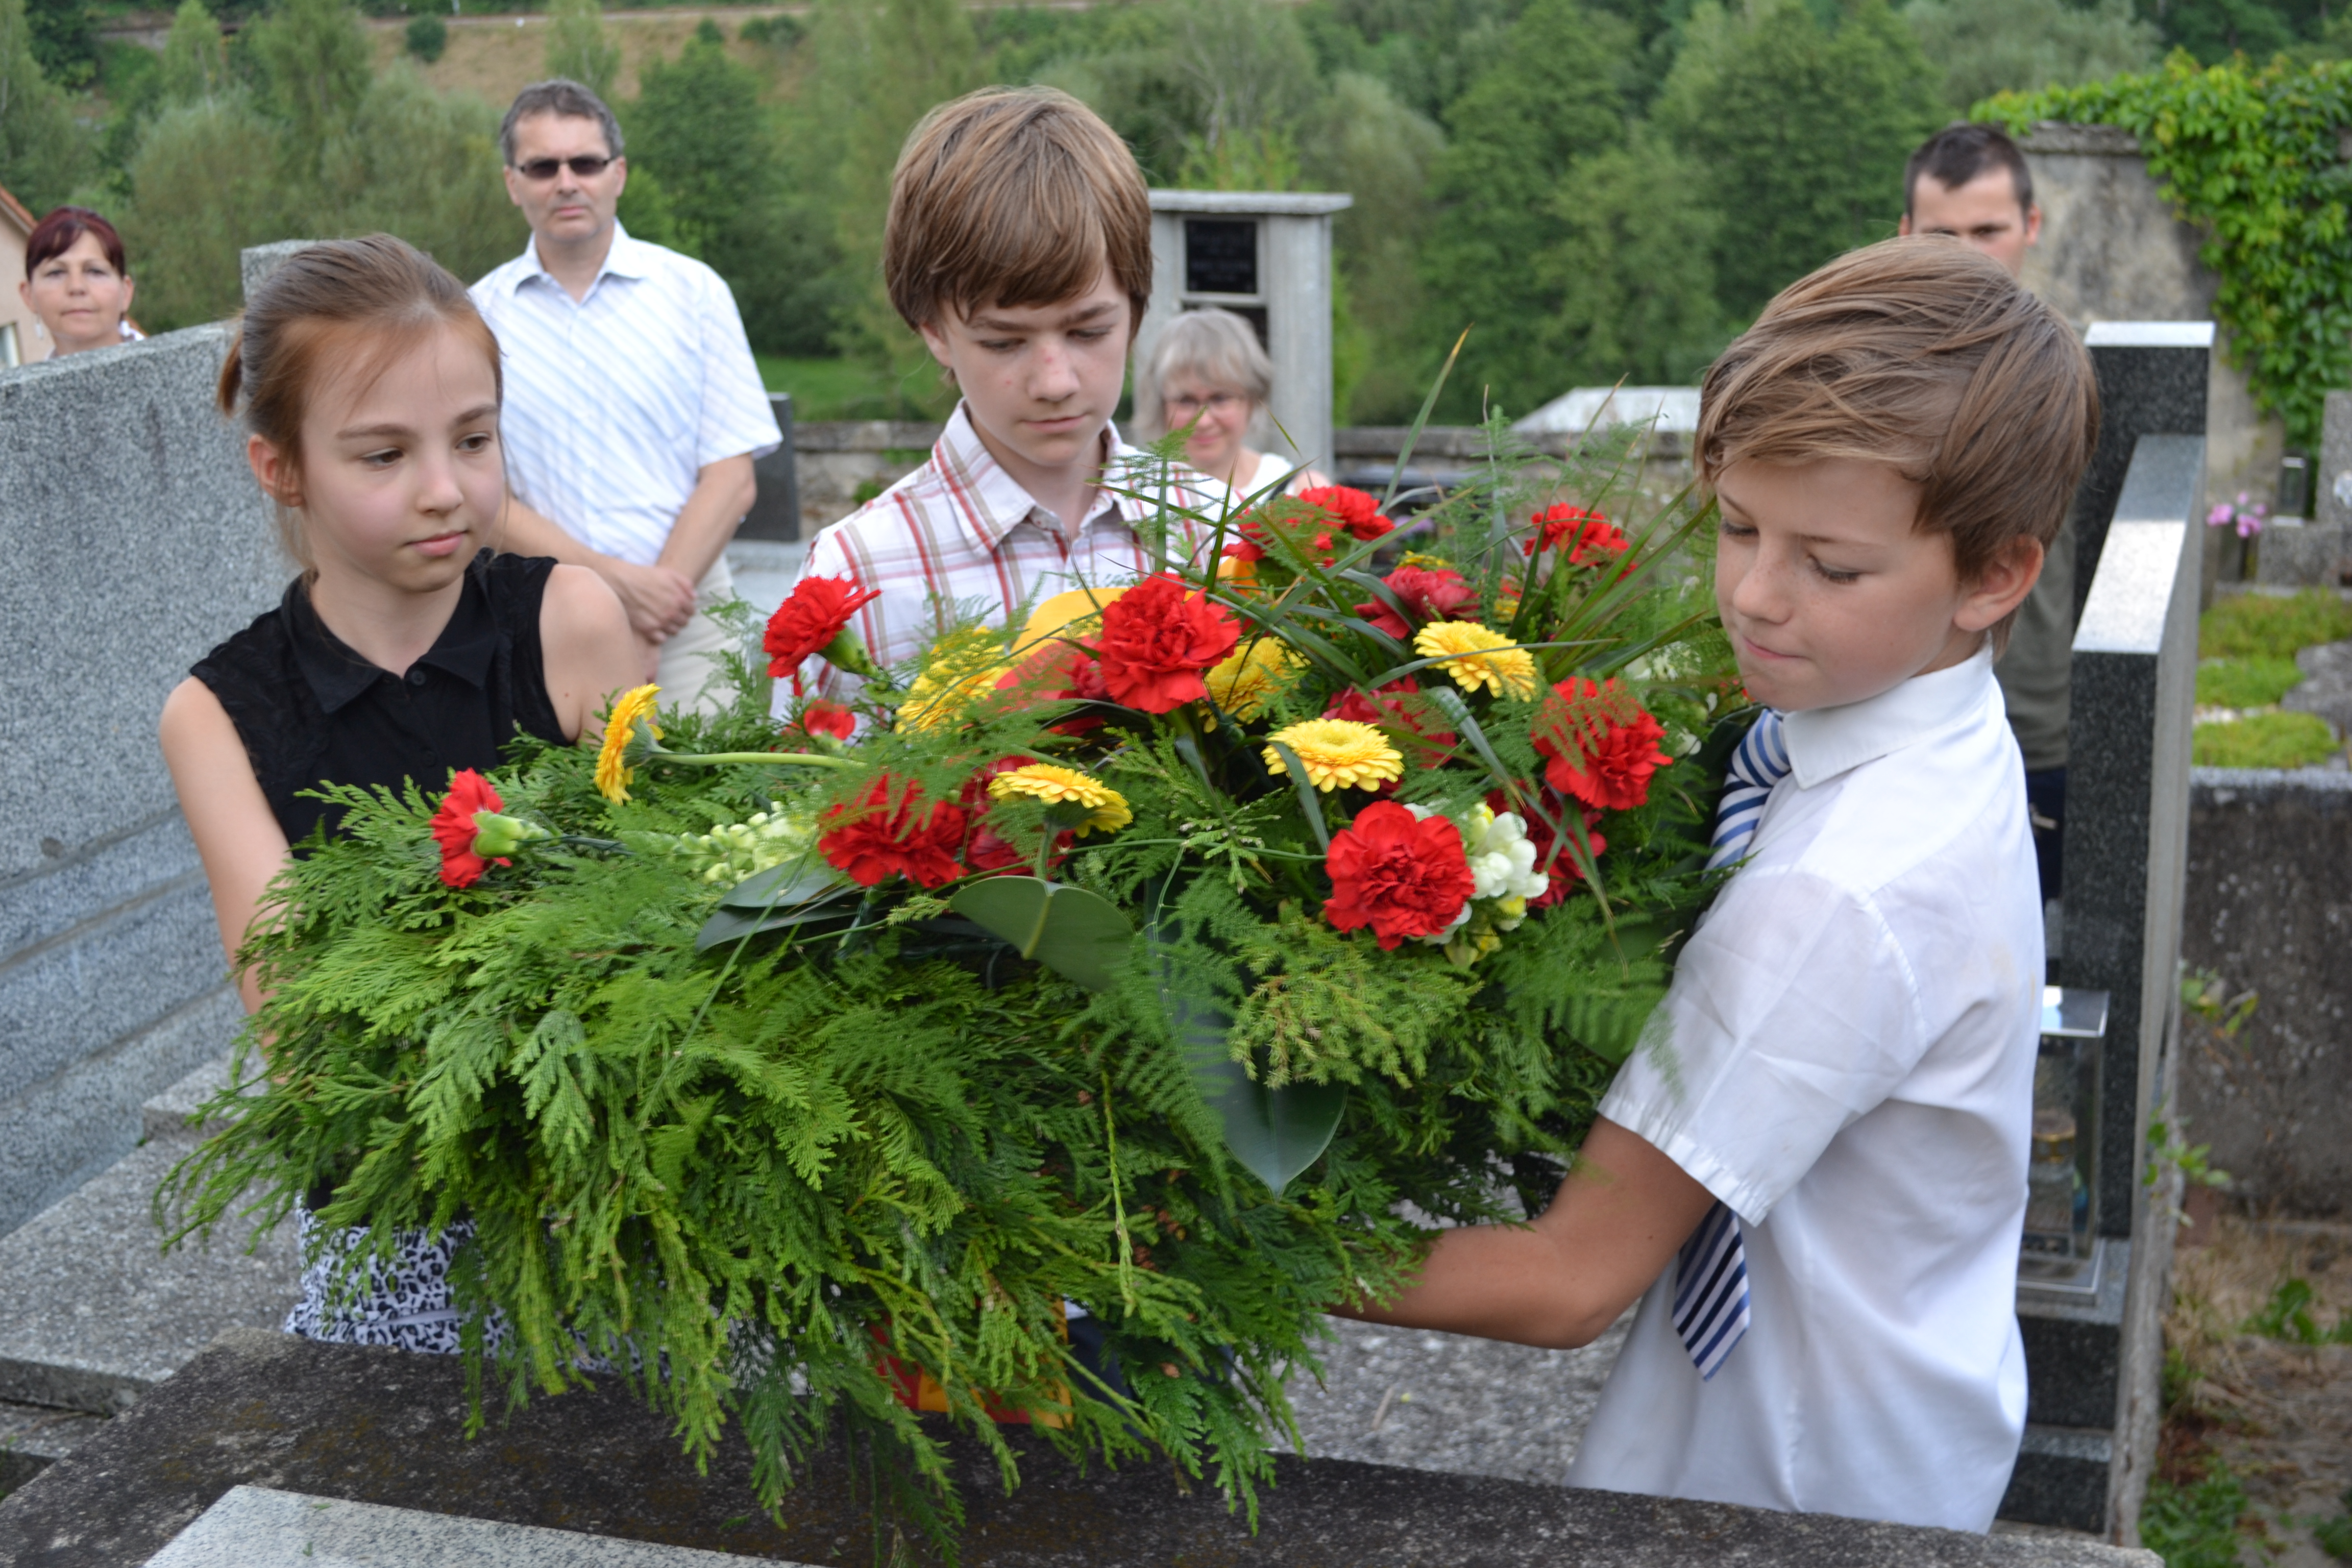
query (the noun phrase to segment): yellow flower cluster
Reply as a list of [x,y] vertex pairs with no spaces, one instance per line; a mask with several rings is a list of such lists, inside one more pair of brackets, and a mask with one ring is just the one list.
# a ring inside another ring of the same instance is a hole
[[[1274,733],[1269,740],[1287,747],[1297,756],[1315,789],[1327,793],[1336,788],[1370,788],[1402,776],[1403,758],[1378,728],[1359,721],[1318,718],[1294,724]],[[1279,774],[1288,771],[1280,752],[1269,744],[1263,754],[1269,772]]]
[[633,771],[625,759],[640,722],[650,739],[657,743],[662,732],[655,721],[660,687],[648,683],[624,693],[614,701],[607,716],[603,739],[593,773],[595,787],[607,800],[617,804],[628,801]]
[[1429,623],[1415,636],[1413,649],[1423,657],[1438,660],[1439,666],[1464,690],[1474,692],[1483,689],[1530,701],[1539,687],[1537,668],[1532,656],[1507,637],[1474,622],[1444,621]]
[[1219,709],[1239,721],[1248,721],[1262,713],[1271,697],[1286,686],[1304,663],[1272,637],[1259,637],[1248,642],[1207,672],[1203,678],[1210,696]]
[[933,730],[954,722],[995,688],[996,681],[1009,670],[998,636],[978,627],[950,637],[936,647],[929,660],[911,682],[898,711],[900,723],[913,730]]
[[1039,801],[1049,806],[1085,811],[1087,815],[1069,826],[1079,837],[1097,832],[1113,832],[1132,823],[1133,816],[1126,799],[1115,790],[1076,770],[1050,763],[1030,763],[996,775],[990,780],[990,795],[996,799],[1027,798]]

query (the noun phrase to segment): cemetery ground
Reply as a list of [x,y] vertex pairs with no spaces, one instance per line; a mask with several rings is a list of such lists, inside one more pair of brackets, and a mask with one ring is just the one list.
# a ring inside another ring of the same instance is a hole
[[2173,1304],[2166,1326],[2168,1405],[2156,1492],[2142,1517],[2143,1538],[2175,1568],[2224,1568],[2234,1563],[2315,1568],[2352,1559],[2352,1223],[2254,1219],[2228,1212],[2209,1197],[2193,1201],[2175,1263]]

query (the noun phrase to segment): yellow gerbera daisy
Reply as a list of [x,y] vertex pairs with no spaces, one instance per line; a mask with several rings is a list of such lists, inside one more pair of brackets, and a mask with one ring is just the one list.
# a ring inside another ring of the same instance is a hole
[[1075,770],[1050,763],[1030,763],[996,775],[990,780],[990,795],[998,800],[1020,797],[1039,800],[1050,807],[1082,809],[1088,814],[1070,826],[1077,836],[1113,831],[1131,824],[1134,817],[1127,801],[1116,791]]
[[972,628],[941,642],[910,685],[898,712],[900,724],[919,730],[934,730],[961,719],[971,707],[992,690],[1008,668],[998,636],[982,628]]
[[604,797],[614,803],[627,802],[633,772],[625,758],[640,722],[651,739],[658,742],[662,732],[655,721],[659,686],[649,683],[626,691],[614,700],[606,718],[603,740],[594,771],[594,785]]
[[[1402,775],[1402,757],[1378,728],[1359,721],[1318,718],[1294,724],[1270,736],[1270,741],[1288,747],[1298,759],[1315,788],[1325,793],[1342,787],[1370,789]],[[1263,754],[1269,772],[1279,774],[1287,771],[1281,754],[1270,744]]]
[[1534,698],[1538,685],[1537,667],[1529,652],[1515,646],[1509,637],[1473,622],[1444,621],[1429,623],[1415,637],[1413,647],[1421,656],[1440,660],[1439,666],[1465,690],[1475,692],[1483,688],[1526,700]]
[[1251,641],[1209,670],[1203,678],[1210,696],[1220,709],[1242,721],[1253,719],[1263,711],[1270,697],[1284,687],[1303,663],[1272,637],[1260,637]]

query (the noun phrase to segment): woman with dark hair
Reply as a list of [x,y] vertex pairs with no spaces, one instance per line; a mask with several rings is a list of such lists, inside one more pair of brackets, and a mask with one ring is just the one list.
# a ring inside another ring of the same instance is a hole
[[144,337],[126,318],[134,293],[120,234],[105,217],[85,207],[59,206],[42,218],[27,238],[26,279],[19,286],[21,298],[38,319],[40,331],[53,342],[49,358],[101,348]]

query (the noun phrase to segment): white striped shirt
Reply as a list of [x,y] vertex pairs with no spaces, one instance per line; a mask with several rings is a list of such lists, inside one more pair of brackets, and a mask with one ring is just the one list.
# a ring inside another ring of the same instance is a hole
[[[879,590],[852,623],[877,661],[887,668],[919,654],[961,611],[1003,625],[1044,598],[1070,588],[1129,582],[1151,570],[1152,557],[1136,528],[1158,513],[1161,468],[1150,454],[1121,443],[1115,426],[1107,426],[1107,477],[1073,542],[1054,513],[1041,505],[989,453],[960,403],[926,462],[866,506],[822,531],[810,546],[802,575],[849,576],[860,589]],[[1167,502],[1213,517],[1227,499],[1223,486],[1181,468],[1185,484],[1166,489]],[[1170,553],[1188,559],[1208,548],[1209,531],[1188,517],[1171,515]],[[854,683],[824,661],[814,659],[802,674],[828,695],[840,695]]]
[[538,261],[535,237],[520,256],[483,277],[470,293],[500,342],[504,380],[501,431],[509,485],[515,496],[598,552],[642,565],[656,563],[703,468],[722,458],[773,452],[782,439],[730,291],[709,266],[662,247],[634,239],[616,222],[609,253],[583,300],[576,300]]

